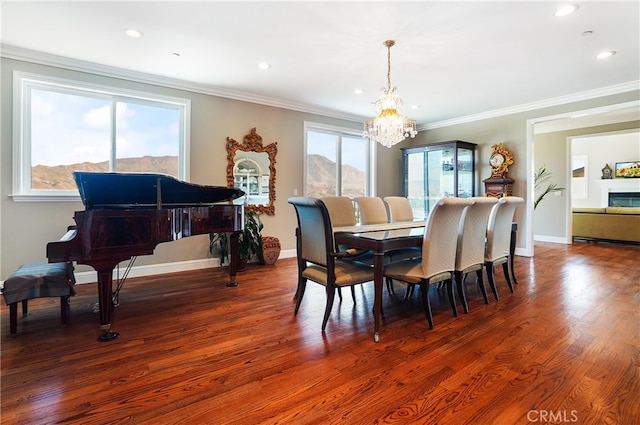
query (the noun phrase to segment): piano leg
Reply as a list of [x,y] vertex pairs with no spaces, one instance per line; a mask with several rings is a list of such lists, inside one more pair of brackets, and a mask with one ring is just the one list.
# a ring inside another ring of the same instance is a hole
[[111,312],[113,308],[112,293],[112,281],[113,267],[96,268],[98,276],[98,294],[100,322],[100,329],[105,332],[96,339],[100,342],[107,342],[119,337],[119,333],[112,331],[110,321]]
[[229,287],[234,287],[238,286],[236,278],[236,273],[238,268],[239,256],[239,232],[234,232],[230,234],[229,243],[229,255],[230,259],[229,272],[230,282],[226,285]]

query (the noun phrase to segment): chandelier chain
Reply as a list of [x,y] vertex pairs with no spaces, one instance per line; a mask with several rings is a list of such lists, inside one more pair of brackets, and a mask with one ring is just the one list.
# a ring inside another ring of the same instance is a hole
[[393,41],[389,40],[384,44],[387,46],[388,53],[387,58],[388,65],[387,78],[387,88],[390,89],[391,87],[390,78],[391,66],[390,55],[390,51],[391,47],[395,44]]
[[375,141],[387,147],[390,147],[402,141],[407,137],[413,138],[417,134],[416,121],[400,114],[403,108],[403,103],[395,87],[391,89],[390,76],[391,71],[390,48],[395,45],[395,40],[387,40],[383,43],[387,48],[387,87],[382,89],[382,93],[375,103],[377,117],[366,121],[364,124],[363,136]]

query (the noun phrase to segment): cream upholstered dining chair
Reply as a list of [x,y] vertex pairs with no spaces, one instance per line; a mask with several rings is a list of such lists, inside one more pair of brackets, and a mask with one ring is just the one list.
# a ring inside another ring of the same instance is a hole
[[483,280],[483,270],[486,239],[488,220],[493,207],[498,202],[498,198],[490,197],[473,197],[473,204],[465,208],[459,227],[454,275],[459,296],[463,306],[464,312],[468,314],[468,304],[466,298],[464,284],[464,280],[468,273],[476,271],[476,279],[484,298],[485,303],[489,304],[486,290]]
[[447,280],[447,287],[450,302],[455,315],[455,298],[452,286],[452,281],[455,264],[458,231],[464,209],[474,202],[468,198],[452,198],[438,199],[428,218],[424,233],[421,258],[397,261],[387,264],[384,269],[384,276],[413,285],[419,284],[424,309],[430,328],[433,328],[433,320],[429,298],[429,284]]
[[413,211],[410,204],[408,198],[399,196],[388,196],[383,198],[387,208],[389,218],[389,222],[393,223],[396,222],[400,222],[413,221],[414,219]]
[[[344,227],[355,226],[357,222],[353,201],[348,196],[326,196],[320,198],[327,210],[331,221],[332,227]],[[343,252],[349,254],[346,259],[349,260],[354,260],[358,259],[364,262],[368,262],[372,264],[372,260],[367,257],[371,256],[370,252],[366,250],[345,246],[339,246],[335,245],[335,252]],[[355,293],[353,285],[351,291],[352,298],[355,304]],[[342,298],[340,287],[338,287],[338,293],[341,300]]]
[[373,281],[373,270],[372,266],[352,261],[346,261],[342,259],[349,256],[343,252],[336,252],[334,242],[331,219],[325,203],[319,199],[296,197],[287,201],[295,207],[298,224],[297,234],[298,240],[298,287],[296,293],[296,299],[295,314],[297,315],[305,292],[307,279],[325,286],[326,290],[326,304],[322,327],[324,331],[331,312],[335,296],[336,288],[355,285]]
[[319,199],[325,204],[331,219],[332,225],[335,227],[342,227],[353,226],[357,224],[353,202],[349,197],[343,196],[326,196]]
[[[386,208],[388,217],[390,223],[403,222],[409,222],[414,220],[413,210],[409,201],[408,198],[400,196],[388,196],[383,198]],[[390,253],[392,260],[399,258],[397,257],[408,258],[419,257],[421,254],[421,248],[418,247],[414,248],[406,248]],[[387,289],[389,293],[395,293],[393,285],[392,279],[388,278],[386,280]],[[405,298],[411,297],[413,286],[409,286],[405,295]]]
[[495,298],[499,300],[497,289],[495,282],[495,265],[502,264],[505,277],[510,290],[513,294],[513,286],[509,276],[508,267],[510,252],[512,222],[517,206],[524,203],[524,198],[509,196],[500,198],[498,202],[493,208],[488,221],[484,263],[488,279]]
[[358,207],[360,224],[364,225],[388,223],[387,209],[383,200],[379,197],[357,197],[353,199]]

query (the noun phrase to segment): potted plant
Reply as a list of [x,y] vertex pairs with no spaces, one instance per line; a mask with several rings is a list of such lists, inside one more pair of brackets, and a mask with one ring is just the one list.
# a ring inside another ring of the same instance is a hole
[[[252,210],[245,210],[244,217],[244,230],[239,234],[238,250],[240,269],[246,268],[246,263],[256,255],[262,256],[262,240],[261,231],[263,228],[263,224],[257,212]],[[220,260],[220,264],[223,265],[229,253],[229,233],[209,233],[210,241],[209,250],[212,255],[217,256]]]
[[558,187],[556,183],[547,183],[552,178],[551,173],[546,169],[546,165],[542,165],[534,175],[534,190],[536,194],[536,198],[533,205],[535,210],[540,202],[543,200],[548,193],[561,191],[566,188]]

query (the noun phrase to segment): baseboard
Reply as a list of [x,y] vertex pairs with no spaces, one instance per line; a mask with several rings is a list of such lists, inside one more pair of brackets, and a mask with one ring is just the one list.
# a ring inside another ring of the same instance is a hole
[[539,235],[534,235],[534,241],[545,242],[564,244],[568,244],[572,243],[566,238],[560,237],[555,237]]
[[[215,267],[220,267],[219,259],[215,258],[208,258],[206,259],[192,260],[186,261],[167,263],[137,266],[133,266],[130,271],[127,277],[129,278],[158,275],[172,273]],[[76,284],[96,283],[96,272],[92,270],[83,272],[75,272]],[[282,250],[279,258],[288,258],[296,256],[296,249],[291,250]],[[112,276],[114,280],[119,278],[117,268]],[[120,267],[120,274],[124,273],[124,267]]]

